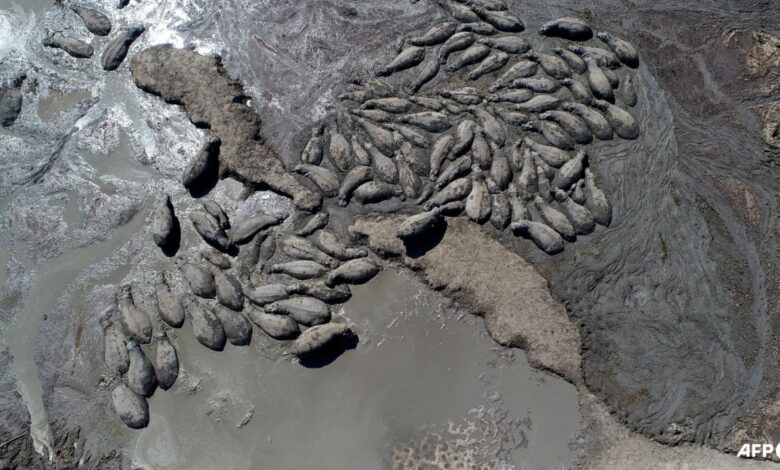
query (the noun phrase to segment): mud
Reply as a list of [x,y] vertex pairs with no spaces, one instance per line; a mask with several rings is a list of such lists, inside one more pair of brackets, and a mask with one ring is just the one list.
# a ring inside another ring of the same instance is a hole
[[[771,102],[777,91],[768,85],[773,74],[751,76],[744,56],[728,45],[734,31],[772,29],[764,19],[778,15],[767,3],[747,9],[729,9],[711,2],[692,7],[676,1],[636,9],[607,2],[586,7],[568,4],[566,14],[579,8],[594,27],[608,29],[634,43],[644,59],[640,67],[639,114],[644,136],[634,143],[602,143],[594,149],[596,175],[613,201],[615,224],[609,229],[584,238],[562,255],[552,260],[508,236],[504,243],[531,261],[549,280],[552,291],[582,326],[585,380],[630,426],[664,442],[697,441],[725,447],[734,425],[759,396],[773,394],[769,319],[777,317],[769,300],[776,277],[776,180],[769,176],[777,170],[761,136],[761,124],[751,109],[753,96],[760,102]],[[303,93],[268,74],[270,63],[283,68],[279,76],[289,75],[290,61],[274,54],[273,42],[264,40],[271,50],[260,47],[260,60],[241,60],[238,53],[224,55],[225,66],[248,85],[251,94],[274,98],[252,102],[270,117],[280,113],[276,103],[293,103],[292,109],[314,108],[329,94]],[[729,204],[718,187],[737,185],[746,188],[757,212],[758,225],[748,230],[739,219],[740,206]],[[564,14],[552,8],[514,5],[529,25]],[[349,56],[349,68],[362,65],[357,50],[324,52],[335,62]],[[285,119],[266,119],[264,134],[278,136],[289,132],[273,122],[295,122],[288,112]],[[294,162],[308,135],[302,129],[295,146],[279,151],[284,160]],[[302,41],[286,54],[299,54],[298,64],[310,64]],[[741,267],[741,293],[728,274]],[[328,82],[333,73],[330,68],[320,73],[318,83]],[[608,24],[614,8],[621,13],[622,22]],[[290,7],[288,13],[299,16],[304,7]],[[290,38],[275,35],[271,27],[270,36],[279,43]],[[685,54],[696,47],[704,47],[691,59]],[[695,97],[684,93],[691,87],[699,91]],[[747,51],[756,49],[748,40]],[[718,379],[724,370],[728,380]],[[414,8],[426,8],[422,1]],[[682,8],[683,14],[671,19]]]
[[[728,467],[735,462],[714,451],[688,445],[670,450],[645,438],[672,444],[694,442],[732,451],[744,442],[776,438],[778,332],[777,259],[777,38],[778,10],[771,2],[665,2],[636,6],[607,0],[554,6],[509,2],[532,31],[551,18],[576,15],[633,43],[641,53],[638,88],[641,140],[599,145],[596,176],[614,204],[614,226],[582,238],[551,260],[529,242],[505,235],[499,241],[539,271],[580,330],[584,384],[597,398],[581,390],[581,411],[601,425],[583,447],[582,467],[648,466],[656,458],[671,466],[687,464]],[[112,460],[133,436],[113,422],[101,365],[99,315],[115,284],[132,279],[151,293],[152,274],[166,264],[137,224],[145,218],[146,194],[169,191],[183,214],[192,208],[177,179],[206,136],[192,126],[182,111],[134,88],[125,64],[110,78],[102,74],[96,61],[80,61],[42,48],[45,29],[64,28],[80,32],[80,19],[45,2],[0,2],[0,57],[3,81],[26,70],[23,111],[11,128],[0,130],[2,164],[0,173],[3,279],[2,336],[6,342],[12,331],[38,336],[36,343],[16,341],[13,368],[22,396],[13,391],[14,378],[4,371],[1,392],[19,413],[6,420],[9,439],[28,432],[22,399],[33,412],[32,423],[49,423],[35,433],[56,455],[55,464],[67,469],[82,457],[69,450],[78,441],[95,462]],[[97,2],[113,16],[116,32],[145,18],[150,27],[130,52],[166,42],[222,54],[225,71],[245,85],[248,105],[263,117],[262,142],[288,166],[296,162],[315,124],[336,109],[335,89],[350,79],[361,77],[396,54],[391,44],[406,33],[423,31],[442,15],[430,3],[344,2],[293,3],[235,2],[218,9],[215,5],[132,3],[119,14],[109,2]],[[246,214],[259,207],[289,212],[291,203],[269,193],[257,193],[245,202],[240,183],[226,178],[214,191],[221,204]],[[66,266],[73,283],[53,272],[56,284],[34,315],[20,315],[37,295],[36,280],[48,279],[47,264]],[[67,96],[76,91],[96,97],[65,106],[46,122],[46,96]],[[31,466],[36,460],[31,439],[23,437],[4,447],[4,453]],[[553,359],[534,359],[534,343],[550,336],[531,337],[523,331],[531,359],[576,382],[573,374]],[[88,259],[89,264],[71,263],[73,253],[102,246],[116,240],[115,253]],[[343,228],[354,220],[355,213],[335,212],[334,223]],[[184,234],[183,246],[196,247],[191,231]],[[127,238],[115,233],[120,226],[128,229]],[[11,23],[23,31],[11,38]],[[391,201],[376,210],[395,209]],[[237,414],[251,417],[249,406]],[[629,434],[623,423],[642,434]],[[96,38],[96,52],[106,44]]]
[[26,429],[30,426],[30,417],[22,397],[16,390],[16,377],[12,369],[12,357],[5,346],[0,352],[0,368],[3,372],[0,382],[0,408],[2,415],[0,430],[0,466],[7,469],[26,461],[26,456],[34,454],[32,447],[32,442]]
[[92,98],[91,94],[85,91],[74,91],[64,94],[55,92],[40,101],[38,107],[38,114],[43,121],[50,121],[55,118],[61,113],[67,112],[81,102],[86,101]]

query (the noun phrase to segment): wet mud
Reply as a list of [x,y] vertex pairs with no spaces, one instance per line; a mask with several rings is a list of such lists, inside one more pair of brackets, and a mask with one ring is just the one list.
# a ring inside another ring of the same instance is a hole
[[[585,380],[634,428],[667,443],[691,441],[725,445],[737,419],[760,394],[771,393],[769,387],[759,391],[761,382],[770,376],[765,367],[770,353],[767,322],[771,316],[767,278],[774,275],[773,207],[771,171],[776,168],[757,132],[720,131],[719,140],[729,136],[729,149],[741,140],[739,158],[712,152],[714,135],[692,139],[710,152],[698,171],[691,156],[697,144],[685,140],[692,115],[680,113],[682,104],[670,100],[683,89],[682,81],[660,83],[654,75],[670,78],[675,71],[688,71],[694,64],[680,58],[670,63],[666,50],[655,49],[663,6],[626,11],[627,23],[646,33],[627,35],[648,58],[640,67],[639,105],[640,126],[646,134],[633,143],[605,142],[594,147],[594,165],[614,204],[615,223],[608,229],[583,238],[569,251],[552,260],[510,237],[505,242],[528,258],[549,278],[551,289],[583,326]],[[748,232],[734,213],[740,210],[725,203],[713,179],[736,181],[750,164],[761,182],[748,198],[765,211],[764,224]],[[250,84],[259,83],[265,96],[284,97],[293,92],[268,78],[260,79],[256,61],[234,61],[226,54],[226,67]],[[729,27],[757,21],[757,13],[734,13],[728,24],[713,23],[711,46],[720,52]],[[731,12],[708,4],[689,9],[686,19],[725,17]],[[745,68],[742,58],[734,54],[729,64],[713,64],[719,73]],[[737,268],[746,274],[750,287],[735,286],[729,273]],[[528,7],[523,16],[527,22],[555,12]],[[284,160],[294,162],[306,136],[304,131],[296,150],[279,150]],[[598,27],[603,20],[603,5],[585,12]],[[700,72],[683,76],[692,83],[703,83]],[[704,37],[705,22],[687,42]],[[727,103],[738,112],[746,107],[734,98]],[[256,104],[273,116],[272,105],[261,100]],[[269,135],[279,134],[271,121],[264,130]],[[758,90],[766,77],[755,78]],[[728,380],[720,380],[720,371],[727,371]],[[652,26],[640,29],[644,18]],[[680,366],[669,369],[669,361]],[[296,94],[291,101],[303,99]]]
[[[553,298],[563,305],[581,337],[582,385],[571,371],[549,369],[580,385],[580,411],[593,435],[584,440],[576,466],[605,469],[637,457],[640,468],[661,453],[670,465],[707,462],[727,468],[734,462],[710,450],[684,445],[673,451],[645,439],[671,444],[703,444],[733,453],[745,441],[775,439],[778,424],[772,411],[777,403],[777,265],[777,78],[778,10],[771,2],[663,2],[642,6],[608,1],[553,5],[507,2],[525,23],[530,35],[550,18],[576,15],[635,44],[642,60],[636,74],[640,139],[597,142],[590,147],[593,171],[612,204],[613,224],[581,237],[553,258],[539,251],[533,243],[510,234],[486,234],[526,260],[547,279]],[[184,111],[134,87],[127,62],[106,76],[97,60],[77,59],[41,45],[45,33],[59,28],[85,35],[80,18],[47,2],[0,2],[0,56],[3,84],[26,72],[21,113],[9,127],[0,129],[2,169],[0,176],[3,282],[2,342],[12,356],[4,370],[0,396],[11,405],[0,439],[3,458],[32,465],[39,460],[32,448],[54,455],[53,465],[68,469],[80,460],[117,467],[131,458],[119,451],[138,438],[132,456],[150,465],[185,465],[187,452],[167,453],[155,446],[158,439],[174,441],[190,415],[165,416],[188,400],[202,408],[204,395],[187,375],[187,360],[204,372],[213,364],[184,332],[177,340],[184,369],[173,394],[157,392],[151,399],[152,421],[142,438],[123,428],[111,411],[109,375],[103,366],[101,316],[110,310],[117,285],[131,281],[141,292],[137,301],[150,312],[154,274],[169,263],[142,228],[156,193],[169,192],[183,220],[197,205],[179,184],[182,171],[206,140],[208,132],[194,127]],[[430,2],[305,2],[288,5],[236,1],[217,6],[173,1],[162,6],[133,2],[121,12],[109,1],[97,3],[109,13],[118,32],[145,22],[147,28],[128,56],[153,45],[193,46],[199,54],[221,53],[225,73],[245,86],[243,105],[261,115],[260,140],[289,169],[297,163],[315,125],[339,112],[338,95],[345,83],[363,78],[395,57],[397,39],[422,32],[447,16]],[[419,448],[447,449],[453,436],[442,436],[443,421],[456,415],[466,429],[471,401],[485,386],[470,382],[471,395],[431,419],[434,428],[427,434],[417,422],[392,436],[371,434],[366,441],[395,444],[392,450],[360,447],[367,462],[379,455],[395,455],[399,463]],[[293,368],[286,360],[260,359],[282,383],[311,380],[337,393],[342,384],[332,378],[354,361],[370,373],[371,361],[383,361],[370,331],[366,340],[322,369]],[[229,178],[218,183],[209,195],[240,218],[261,210],[288,215],[295,210],[290,200],[267,192],[247,193],[239,181]],[[229,438],[236,424],[249,429],[264,417],[244,396],[236,408],[215,390],[196,420],[217,427]],[[215,361],[254,367],[249,350],[230,349]],[[331,225],[343,233],[357,213],[333,208]],[[181,246],[188,255],[202,243],[195,231],[184,229]],[[368,285],[353,288],[355,298],[344,306],[344,315],[360,326],[359,313],[349,311]],[[525,426],[499,420],[495,432],[504,435]],[[377,204],[378,212],[397,211],[398,203]],[[108,40],[92,37],[93,48],[101,53]],[[574,426],[575,414],[567,412],[561,426]],[[254,381],[242,384],[248,396],[259,385]],[[272,457],[278,440],[262,443]],[[279,428],[278,439],[295,434],[293,429]],[[524,463],[523,451],[510,455],[515,464]],[[543,402],[532,402],[531,413],[546,409]],[[10,24],[26,32],[12,39]],[[540,45],[558,45],[558,39],[544,39]],[[505,406],[519,406],[502,394]],[[627,435],[623,425],[640,434]],[[234,375],[224,380],[248,380]]]

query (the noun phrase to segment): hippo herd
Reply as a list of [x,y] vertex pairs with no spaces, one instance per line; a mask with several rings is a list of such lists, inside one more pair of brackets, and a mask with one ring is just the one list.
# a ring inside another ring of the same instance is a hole
[[[216,201],[203,199],[200,207],[189,212],[189,221],[207,246],[199,252],[196,259],[174,258],[171,270],[158,273],[155,288],[157,327],[152,323],[153,316],[135,305],[131,285],[122,285],[117,300],[117,320],[104,319],[106,364],[117,378],[112,394],[115,411],[127,426],[134,428],[146,427],[149,419],[147,399],[159,388],[166,390],[176,382],[179,366],[177,353],[165,330],[181,328],[188,318],[195,337],[204,347],[221,352],[227,345],[244,346],[251,342],[254,326],[273,339],[290,342],[286,350],[304,362],[331,351],[338,353],[356,341],[356,336],[348,325],[330,322],[333,306],[348,301],[352,295],[348,285],[365,283],[379,273],[380,265],[370,258],[368,250],[345,245],[334,232],[325,229],[329,218],[321,213],[311,216],[293,234],[279,229],[284,218],[261,213],[234,224]],[[179,229],[179,221],[168,195],[160,198],[152,214],[150,228],[152,240],[162,249],[168,248]],[[174,286],[174,269],[185,282],[187,287],[183,296]],[[140,345],[154,344],[154,358],[150,360]],[[279,282],[265,282],[272,277]],[[185,171],[185,180],[191,167]]]
[[[590,26],[577,18],[561,18],[542,25],[538,34],[574,42],[564,46],[535,50],[529,40],[518,33],[524,30],[523,22],[508,11],[503,1],[459,1],[441,0],[436,2],[452,17],[419,35],[403,38],[397,55],[374,72],[376,76],[350,84],[339,96],[342,108],[333,122],[316,126],[294,171],[310,180],[325,197],[337,197],[341,207],[353,202],[366,206],[399,197],[425,210],[405,222],[397,234],[402,238],[423,236],[444,216],[464,215],[480,225],[488,222],[499,232],[509,230],[532,241],[551,256],[562,251],[565,243],[592,232],[597,225],[608,226],[612,219],[612,208],[604,192],[599,188],[585,146],[597,140],[638,139],[639,124],[628,110],[639,102],[631,71],[640,64],[636,50],[627,42],[605,32],[594,33]],[[382,79],[403,72],[410,78],[397,87]]]
[[[349,325],[331,321],[333,308],[350,300],[350,285],[366,283],[382,269],[378,255],[336,233],[329,208],[355,206],[371,209],[398,200],[413,213],[398,227],[397,236],[408,243],[426,239],[446,217],[464,216],[497,234],[508,232],[528,239],[550,256],[561,252],[566,244],[612,222],[611,202],[599,187],[586,146],[598,140],[638,139],[639,125],[629,110],[638,103],[633,74],[640,62],[633,45],[606,32],[596,32],[580,18],[561,18],[543,25],[537,32],[556,47],[534,47],[522,21],[510,12],[502,0],[434,0],[449,17],[426,31],[401,38],[396,55],[374,70],[372,76],[345,84],[338,94],[337,112],[314,127],[301,152],[300,159],[286,171],[315,196],[298,205],[292,223],[284,223],[286,218],[262,212],[236,221],[215,201],[197,191],[220,164],[220,137],[212,135],[185,169],[181,182],[201,204],[181,221],[168,194],[157,199],[149,229],[153,243],[171,257],[170,266],[158,274],[155,289],[155,312],[146,312],[135,303],[132,285],[123,285],[118,292],[115,313],[101,320],[105,335],[105,362],[112,375],[114,409],[125,426],[143,429],[149,422],[148,396],[175,385],[180,361],[167,333],[189,321],[197,341],[213,351],[250,344],[255,327],[274,340],[286,341],[285,350],[303,363],[355,345],[358,337]],[[143,26],[122,32],[106,45],[101,60],[105,71],[118,68]],[[81,59],[93,56],[92,46],[55,31],[43,43]],[[91,33],[106,37],[112,26],[105,14],[88,7],[71,7]],[[177,255],[181,224],[191,225],[204,244],[195,258]]]
[[[21,74],[7,83],[0,84],[0,126],[9,127],[16,121],[22,110],[23,98],[22,84],[26,79],[26,74]],[[126,58],[130,47],[146,30],[142,25],[118,33],[107,43],[101,58],[101,63],[104,70],[109,71],[116,70]],[[60,49],[72,57],[79,59],[88,59],[94,55],[94,49],[92,45],[68,33],[61,31],[53,31],[47,33],[41,44],[47,47]],[[72,5],[69,9],[81,18],[87,31],[96,36],[103,37],[109,36],[112,31],[112,22],[106,14],[94,8],[78,5]],[[118,3],[118,8],[124,8],[130,0],[123,0]]]
[[[146,30],[142,25],[118,33],[105,47],[101,60],[103,69],[107,71],[116,70],[126,57],[130,47],[133,43]],[[61,49],[74,58],[91,58],[94,53],[93,47],[88,43],[61,31],[56,31],[50,33],[43,41],[44,46]],[[83,20],[85,28],[91,33],[97,36],[109,36],[112,30],[112,24],[107,15],[96,9],[79,5],[74,5],[69,8]]]

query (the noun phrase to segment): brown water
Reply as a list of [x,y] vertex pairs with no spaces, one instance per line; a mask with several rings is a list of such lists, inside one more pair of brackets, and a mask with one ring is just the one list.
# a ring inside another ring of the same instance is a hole
[[92,98],[92,93],[85,91],[74,91],[69,93],[52,92],[46,97],[39,100],[38,105],[38,115],[44,121],[51,121],[59,114],[70,110],[79,103],[86,101]]
[[566,445],[581,428],[576,390],[569,383],[529,368],[522,351],[499,348],[486,334],[479,318],[458,314],[441,295],[431,292],[410,274],[387,269],[369,284],[353,288],[354,296],[342,311],[345,318],[355,323],[362,343],[322,369],[307,369],[284,357],[275,358],[279,350],[256,331],[251,347],[228,347],[224,353],[213,353],[197,343],[187,325],[178,334],[178,351],[185,375],[170,392],[157,392],[150,402],[152,417],[149,427],[140,433],[132,452],[135,463],[144,468],[187,469],[228,468],[235,469],[264,468],[371,469],[392,468],[392,456],[406,456],[412,448],[419,457],[431,452],[424,442],[436,442],[452,462],[472,458],[493,468],[561,468],[571,463],[572,455]]
[[108,175],[127,181],[140,182],[149,182],[154,178],[148,168],[140,164],[133,159],[131,150],[129,146],[129,135],[123,130],[119,130],[119,141],[117,146],[104,153],[88,153],[83,156],[94,170],[98,178]]

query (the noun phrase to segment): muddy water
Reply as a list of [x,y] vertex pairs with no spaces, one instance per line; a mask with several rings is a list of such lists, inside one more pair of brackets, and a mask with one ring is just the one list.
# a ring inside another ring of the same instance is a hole
[[40,328],[43,316],[51,311],[66,289],[83,270],[95,263],[109,256],[141,228],[145,217],[140,214],[130,223],[116,231],[112,238],[84,249],[70,251],[65,255],[52,261],[39,274],[29,295],[29,299],[22,310],[4,333],[6,341],[14,358],[14,369],[17,379],[18,388],[28,405],[32,421],[32,434],[39,452],[43,453],[50,451],[49,444],[51,437],[42,398],[42,388],[35,360],[36,343],[30,339],[35,338]]
[[38,114],[43,121],[50,121],[60,113],[70,110],[77,104],[92,97],[91,93],[84,91],[72,91],[74,92],[64,93],[55,92],[44,98],[39,101]]
[[153,178],[148,169],[139,164],[132,159],[131,152],[129,148],[129,139],[127,133],[123,130],[119,132],[119,142],[117,147],[105,153],[89,154],[85,155],[86,159],[95,170],[97,176],[106,175],[111,175],[126,181],[143,182],[149,182]]
[[449,463],[470,458],[494,468],[561,468],[572,461],[567,445],[580,428],[576,389],[565,381],[531,369],[520,351],[502,350],[484,333],[480,320],[467,315],[459,318],[454,308],[442,307],[446,299],[429,291],[408,273],[386,270],[371,283],[353,288],[354,298],[343,308],[343,320],[354,322],[362,342],[325,368],[306,369],[269,349],[257,331],[252,347],[229,348],[223,353],[211,353],[195,341],[187,325],[178,335],[179,356],[187,376],[176,385],[173,393],[157,393],[150,401],[152,416],[149,428],[141,432],[133,448],[134,461],[145,468],[185,469],[228,468],[243,469],[256,468],[378,469],[392,467],[394,454],[398,460],[415,448],[416,463],[427,462],[424,442],[439,442],[442,448],[451,447]]
[[[0,240],[0,258],[5,266],[9,258],[22,263],[32,279],[26,302],[7,325],[0,325],[0,344],[7,344],[12,356],[17,389],[27,405],[31,419],[31,433],[37,450],[44,455],[51,455],[50,415],[45,408],[45,385],[41,381],[43,364],[39,369],[40,352],[36,347],[43,320],[71,290],[77,278],[87,269],[111,256],[142,229],[147,212],[143,211],[106,233],[96,236],[95,229],[83,213],[95,211],[93,185],[109,196],[116,192],[116,181],[148,184],[156,178],[151,169],[135,161],[129,134],[123,129],[131,126],[132,137],[139,139],[148,129],[133,95],[137,91],[126,75],[105,75],[94,70],[69,70],[73,63],[52,59],[50,49],[38,55],[40,30],[67,26],[68,22],[57,19],[58,12],[52,0],[0,0],[0,60],[23,60],[29,62],[28,76],[35,84],[25,96],[22,115],[14,127],[3,131],[18,146],[10,154],[16,159],[31,158],[15,167],[26,168],[28,162],[51,162],[45,173],[34,181],[25,178],[12,193],[0,201],[5,216],[24,204],[45,209],[47,203],[61,213],[61,221],[67,226],[66,237],[50,242],[59,254],[37,265],[34,258],[35,246],[12,238]],[[119,123],[119,141],[114,145],[105,131]],[[55,186],[50,192],[60,194],[60,199],[49,198],[44,185]],[[39,144],[39,140],[49,144],[58,141],[62,144],[52,150]],[[107,276],[102,282],[120,282],[123,275],[116,279]],[[126,266],[119,265],[114,272],[127,274]],[[78,24],[71,13],[64,12],[65,18]],[[4,194],[13,191],[13,184],[7,184]],[[89,61],[81,61],[72,67],[88,65]],[[93,240],[78,240],[85,235]],[[95,146],[97,151],[84,151]],[[112,90],[102,94],[102,88]],[[12,175],[10,183],[17,183]],[[72,115],[77,108],[79,115]]]

